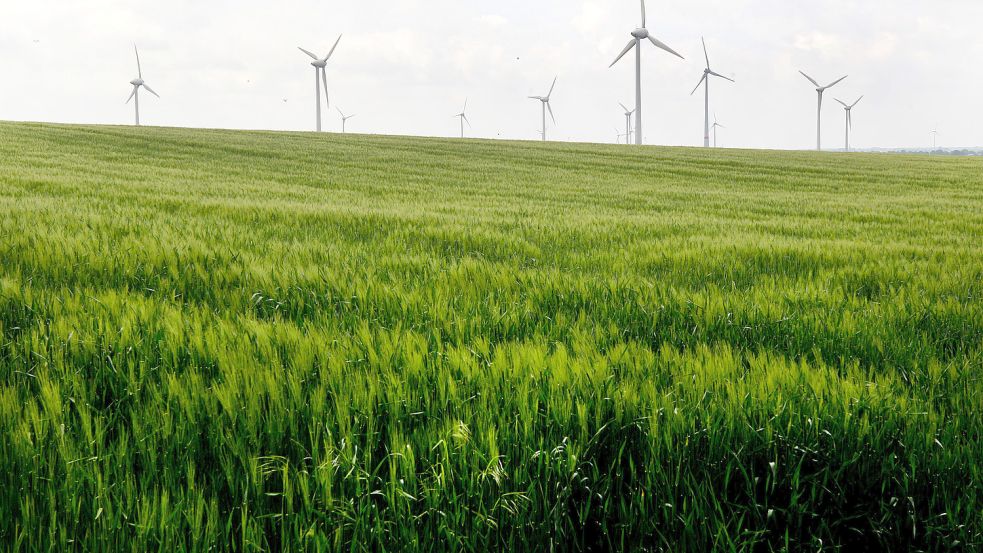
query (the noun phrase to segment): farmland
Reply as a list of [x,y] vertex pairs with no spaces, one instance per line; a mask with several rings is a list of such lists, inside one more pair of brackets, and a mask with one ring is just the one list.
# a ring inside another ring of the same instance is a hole
[[983,163],[976,159],[683,149],[0,123],[0,551],[168,551],[738,551],[975,550],[983,545]]

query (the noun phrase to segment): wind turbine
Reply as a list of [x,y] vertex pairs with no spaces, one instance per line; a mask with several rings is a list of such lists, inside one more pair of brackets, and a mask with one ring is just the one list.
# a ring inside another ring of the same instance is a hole
[[355,114],[347,116],[339,109],[341,108],[336,108],[341,117],[342,125],[342,132],[344,135],[346,126],[347,119],[348,120],[352,118],[355,117]]
[[710,147],[709,99],[709,84],[711,76],[719,77],[734,83],[734,80],[724,76],[711,70],[705,40],[701,37],[706,60],[706,67],[700,81],[692,91],[691,97],[702,84],[705,88],[705,115],[704,138],[704,147]]
[[726,127],[718,123],[716,116],[714,113],[714,121],[712,125],[713,137],[713,147],[717,149],[717,128],[726,128]]
[[609,67],[613,67],[632,49],[636,49],[636,80],[635,143],[641,146],[643,137],[642,126],[642,104],[641,81],[641,42],[647,38],[655,46],[682,59],[686,59],[661,41],[650,35],[646,27],[646,21],[645,0],[641,0],[641,8],[642,22],[641,27],[631,32],[632,39],[621,53]]
[[330,103],[326,77],[326,68],[327,62],[332,56],[342,37],[340,34],[334,45],[326,57],[320,58],[313,53],[303,48],[298,47],[298,49],[309,56],[315,61],[310,64],[315,68],[316,98],[316,131],[320,133],[322,128],[321,95],[321,87],[322,81],[324,86],[325,100],[326,107],[330,107]]
[[140,62],[139,55],[136,45],[134,45],[134,49],[138,68],[138,77],[130,81],[130,84],[133,85],[133,89],[129,97],[126,102],[128,104],[130,100],[134,100],[135,106],[135,122],[136,126],[140,126],[139,97],[138,90],[142,87],[155,96],[161,98],[158,94],[146,84],[142,77],[142,70]]
[[470,122],[467,118],[466,113],[468,102],[467,98],[465,103],[464,108],[461,113],[454,115],[455,118],[460,118],[461,138],[464,139],[464,123],[467,122],[468,126],[471,126]]
[[836,101],[845,107],[846,119],[846,127],[845,150],[846,152],[850,152],[850,132],[852,128],[852,109],[862,100],[863,96],[860,96],[853,104],[849,105],[837,98]]
[[545,97],[541,96],[529,96],[529,99],[532,99],[540,101],[542,105],[542,140],[546,142],[546,111],[549,110],[550,116],[555,126],[555,118],[551,108],[550,101],[551,95],[556,85],[557,78],[555,78],[549,92]]
[[619,102],[620,107],[624,108],[624,113],[626,120],[626,126],[624,136],[627,144],[629,144],[630,139],[632,131],[631,126],[631,117],[635,112],[637,110],[629,110],[624,104]]
[[826,86],[822,86],[814,79],[800,70],[799,72],[812,83],[817,87],[816,90],[818,94],[817,125],[817,151],[821,151],[821,118],[823,95],[825,91],[847,78],[847,75]]
[[938,133],[937,128],[937,124],[933,131],[929,133],[932,134],[933,138],[933,146],[932,148],[934,152],[937,148],[937,137]]

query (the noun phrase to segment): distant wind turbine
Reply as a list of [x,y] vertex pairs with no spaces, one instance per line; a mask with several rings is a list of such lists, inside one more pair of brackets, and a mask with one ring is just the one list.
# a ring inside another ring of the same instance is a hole
[[823,93],[830,88],[847,78],[847,75],[826,86],[822,86],[814,79],[800,70],[799,72],[812,83],[817,87],[816,90],[818,94],[817,125],[817,151],[821,151],[821,118],[823,97]]
[[642,103],[641,80],[641,42],[647,38],[655,46],[682,59],[686,59],[661,41],[650,35],[646,27],[646,19],[645,0],[641,0],[641,12],[642,20],[641,27],[631,32],[632,39],[622,52],[609,67],[612,67],[630,51],[634,48],[636,52],[636,107],[635,116],[636,120],[635,129],[635,143],[640,146],[643,142],[642,123]]
[[937,128],[937,124],[935,128],[935,129],[929,133],[933,135],[933,145],[932,147],[933,151],[937,149],[937,137],[938,133]]
[[135,108],[135,122],[136,126],[140,126],[139,97],[139,89],[142,87],[155,96],[161,98],[158,94],[146,84],[142,77],[142,70],[138,51],[136,45],[134,45],[134,49],[138,68],[138,76],[139,77],[129,82],[133,87],[131,94],[126,102],[127,104],[132,100],[134,100]]
[[342,133],[344,134],[346,131],[346,124],[348,122],[346,121],[356,116],[354,114],[352,115],[347,116],[339,109],[341,108],[336,108],[341,117],[342,127]]
[[836,101],[844,107],[846,115],[846,126],[845,151],[850,153],[850,132],[852,129],[852,109],[863,99],[863,95],[854,102],[855,103],[849,105],[837,98]]
[[461,113],[452,116],[460,119],[460,129],[461,133],[460,135],[463,140],[464,137],[464,125],[466,121],[469,127],[471,127],[470,121],[467,118],[466,113],[468,102],[467,98],[465,103],[464,108]]
[[542,139],[545,143],[547,139],[546,130],[546,111],[549,110],[550,116],[554,124],[556,123],[554,115],[551,108],[550,99],[558,78],[555,78],[549,92],[546,96],[529,96],[529,99],[532,99],[540,101],[542,105]]
[[714,121],[712,125],[713,137],[713,147],[717,149],[717,128],[727,128],[717,122],[716,114],[714,114]]
[[710,147],[709,96],[709,84],[711,75],[733,82],[735,81],[711,70],[705,40],[701,38],[705,55],[706,62],[706,66],[701,79],[691,93],[691,97],[702,84],[705,88],[705,115],[704,138],[704,147]]
[[315,54],[303,48],[298,47],[298,49],[309,56],[315,61],[310,64],[315,68],[316,98],[316,131],[321,133],[322,127],[321,94],[321,84],[323,83],[324,87],[325,101],[326,107],[330,108],[330,104],[326,76],[326,69],[327,61],[331,58],[343,35],[340,35],[326,57],[320,58]]
[[637,110],[629,110],[624,104],[619,102],[619,106],[624,109],[624,113],[626,120],[626,124],[624,136],[627,144],[629,144],[632,132],[631,123],[631,117],[635,112]]

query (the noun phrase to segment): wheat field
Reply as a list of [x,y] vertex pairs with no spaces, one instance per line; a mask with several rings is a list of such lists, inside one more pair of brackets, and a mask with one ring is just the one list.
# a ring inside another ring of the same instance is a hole
[[972,551],[983,546],[983,165],[978,159],[737,151],[330,135],[0,123],[0,551],[737,551]]

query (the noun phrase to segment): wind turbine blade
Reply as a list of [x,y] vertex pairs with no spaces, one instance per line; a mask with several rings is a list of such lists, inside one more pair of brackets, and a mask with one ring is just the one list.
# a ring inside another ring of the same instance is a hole
[[134,86],[130,96],[128,98],[125,103],[127,104],[133,99],[137,92],[137,86]]
[[462,117],[465,122],[467,122],[469,128],[471,128],[471,124],[466,115],[467,114],[462,114]]
[[540,101],[543,101],[543,98],[538,96],[530,96],[527,98],[536,100]]
[[860,98],[850,106],[851,108],[856,106],[856,105],[860,103],[860,102],[864,97],[865,96],[861,96]]
[[703,44],[703,47],[705,55],[706,62],[706,66],[709,71],[710,67],[710,63],[709,61],[707,49],[704,36],[700,38]]
[[799,72],[812,83],[817,87],[821,87],[817,81],[811,77],[800,70]]
[[330,105],[328,87],[326,77],[326,71],[322,68],[320,71],[323,85],[324,89],[325,99],[325,104],[328,109]]
[[316,55],[309,51],[300,47],[298,47],[298,49],[309,56],[316,61],[320,60],[319,59]]
[[558,77],[555,77],[548,94],[547,93],[546,99],[548,100],[550,98],[553,91],[555,87]]
[[336,107],[337,112],[338,112],[343,119],[345,118],[345,114],[338,108]]
[[636,46],[636,40],[632,39],[629,43],[609,67],[610,68],[617,64],[632,48]]
[[155,96],[159,98],[161,97],[154,91],[148,85],[144,84],[143,87],[149,92]]
[[847,108],[851,107],[849,106],[844,102],[838,98],[834,98],[835,100],[846,108]]
[[667,45],[661,41],[650,35],[648,38],[655,46],[682,59],[686,60],[682,55],[672,49]]
[[630,111],[624,104],[619,102],[619,106],[623,108],[625,112],[625,113],[629,113]]
[[645,0],[641,0],[641,10],[642,22],[641,27],[644,28],[646,27],[646,15]]
[[343,35],[339,35],[338,39],[336,41],[328,54],[322,61],[327,61],[330,59],[338,45]]
[[468,103],[469,99],[466,98],[466,102],[465,103],[464,108],[462,111],[462,115],[466,114]]
[[691,97],[694,94],[707,78],[707,74],[705,72],[697,85],[696,85],[691,93]]
[[709,71],[710,74],[717,77],[722,78],[731,82],[735,82],[734,80],[728,77],[722,75],[713,71]]
[[554,124],[556,123],[555,117],[552,110],[550,102],[546,102],[546,105]]
[[137,47],[134,43],[134,49],[136,57],[137,64],[138,66],[138,75],[141,80],[142,78],[142,70],[138,51]]
[[827,87],[821,87],[827,89],[832,87],[844,80],[849,76],[845,76],[841,78],[826,86]]

